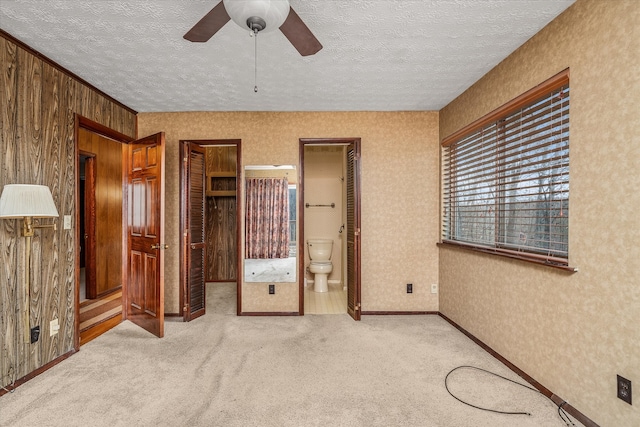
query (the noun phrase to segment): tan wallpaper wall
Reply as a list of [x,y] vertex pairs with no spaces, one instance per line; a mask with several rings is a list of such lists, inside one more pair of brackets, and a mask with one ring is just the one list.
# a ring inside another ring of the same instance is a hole
[[[168,313],[178,313],[179,290],[178,235],[179,212],[178,143],[179,139],[242,139],[242,164],[299,164],[299,138],[362,137],[362,309],[366,311],[410,311],[438,309],[438,297],[427,290],[438,278],[438,253],[435,243],[438,238],[438,152],[438,113],[434,112],[218,112],[195,112],[190,113],[145,113],[138,116],[139,136],[162,131],[166,132],[166,237],[173,250],[167,251],[165,273],[165,306]],[[297,286],[282,286],[273,297],[257,285],[243,288],[243,311],[277,311],[298,304]],[[406,282],[414,283],[414,294],[406,294]]]
[[602,426],[640,426],[640,404],[631,406],[616,398],[616,373],[640,384],[640,280],[640,214],[640,172],[640,73],[640,2],[619,0],[614,1],[578,0],[573,6],[440,112],[440,136],[444,137],[562,70],[570,66],[571,106],[570,143],[570,264],[580,270],[572,275],[552,269],[446,247],[440,250],[440,308],[442,312]]

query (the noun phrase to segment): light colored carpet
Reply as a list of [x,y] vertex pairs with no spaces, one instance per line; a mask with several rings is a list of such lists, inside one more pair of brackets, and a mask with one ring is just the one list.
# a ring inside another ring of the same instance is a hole
[[519,381],[524,381],[438,316],[363,316],[362,322],[355,322],[347,315],[309,315],[302,317],[235,317],[235,285],[208,284],[207,315],[190,323],[166,322],[164,339],[158,339],[129,322],[125,322],[81,348],[80,352],[0,398],[0,426],[317,426],[485,426],[560,427],[566,425],[558,416],[556,406],[544,396],[477,371],[459,370],[450,376],[450,387],[459,397],[499,410],[531,412],[531,416],[503,415],[481,411],[462,404],[449,395],[444,386],[444,378],[450,370],[460,365],[475,365]]

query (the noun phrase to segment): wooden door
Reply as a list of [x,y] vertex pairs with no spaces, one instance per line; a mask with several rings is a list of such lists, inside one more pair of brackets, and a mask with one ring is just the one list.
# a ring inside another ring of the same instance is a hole
[[181,257],[182,288],[185,292],[183,299],[183,316],[185,321],[190,321],[205,314],[206,308],[206,292],[205,269],[206,250],[205,235],[205,214],[206,202],[205,171],[206,165],[205,148],[187,141],[181,141],[181,200],[183,236],[182,240]]
[[164,333],[164,255],[163,250],[167,248],[164,242],[164,133],[159,133],[133,142],[128,145],[127,167],[128,177],[127,187],[128,207],[128,281],[126,297],[127,318],[158,337],[162,337]]
[[96,160],[95,155],[90,155],[85,158],[85,170],[84,191],[83,198],[84,202],[83,223],[83,242],[84,256],[85,278],[85,295],[87,299],[93,299],[97,298],[96,263],[96,197],[95,193],[96,185]]
[[361,314],[361,293],[360,270],[360,185],[360,160],[359,139],[347,146],[347,181],[346,185],[347,201],[347,296],[347,309],[350,316],[355,320],[360,320]]

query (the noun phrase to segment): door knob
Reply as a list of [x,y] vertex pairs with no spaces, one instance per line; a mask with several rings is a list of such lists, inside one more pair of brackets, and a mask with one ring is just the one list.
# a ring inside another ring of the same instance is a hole
[[168,244],[164,244],[160,243],[159,244],[155,244],[151,245],[151,249],[158,249],[162,250],[170,248]]

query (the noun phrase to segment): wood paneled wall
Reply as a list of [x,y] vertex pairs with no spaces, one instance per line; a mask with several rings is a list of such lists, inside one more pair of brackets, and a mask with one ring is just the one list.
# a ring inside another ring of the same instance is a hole
[[[0,220],[0,385],[9,386],[15,377],[19,379],[74,349],[75,343],[75,270],[77,238],[74,225],[71,230],[63,230],[62,215],[71,215],[75,219],[76,153],[74,144],[74,122],[76,113],[134,138],[136,131],[136,113],[111,99],[83,82],[73,75],[4,33],[0,32],[0,160],[0,189],[6,184],[18,183],[41,184],[50,186],[60,217],[56,231],[49,229],[37,230],[32,245],[30,325],[25,325],[22,319],[25,272],[25,240],[20,231],[20,220]],[[41,326],[40,340],[32,345],[16,339],[16,331],[20,334],[28,327]],[[49,321],[59,318],[60,330],[56,335],[50,336]]]
[[[225,196],[223,197],[207,197],[206,210],[206,217],[207,223],[205,227],[207,248],[206,271],[206,281],[237,281],[237,267],[236,216],[237,203],[235,197]],[[236,172],[237,147],[208,147],[206,151],[206,173],[211,174],[217,172]],[[216,190],[235,190],[238,184],[235,178],[214,179],[212,187]]]
[[100,295],[121,285],[122,275],[122,201],[123,197],[122,166],[122,144],[82,128],[79,128],[78,144],[79,150],[95,154],[96,164],[96,183],[95,187],[96,209],[96,293]]

